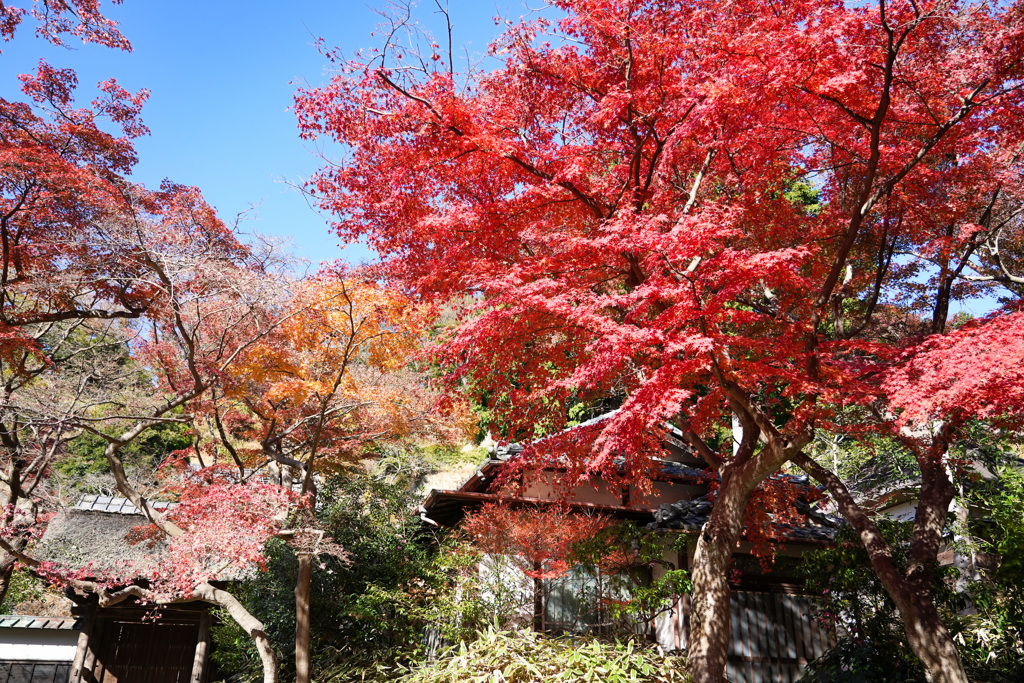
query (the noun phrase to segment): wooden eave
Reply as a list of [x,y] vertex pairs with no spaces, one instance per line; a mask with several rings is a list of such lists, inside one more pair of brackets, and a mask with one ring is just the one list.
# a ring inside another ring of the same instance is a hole
[[508,497],[493,493],[459,490],[433,490],[424,502],[421,508],[423,520],[441,526],[452,527],[457,525],[469,510],[476,510],[488,503],[502,503],[517,507],[550,507],[562,505],[575,512],[587,513],[645,522],[652,521],[655,509],[572,501],[565,502],[549,499],[530,497]]

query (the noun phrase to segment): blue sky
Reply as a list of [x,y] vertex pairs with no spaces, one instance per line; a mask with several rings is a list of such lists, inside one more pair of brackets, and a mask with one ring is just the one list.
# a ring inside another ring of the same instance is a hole
[[[91,45],[73,45],[74,50],[55,48],[33,37],[30,26],[24,26],[11,43],[0,45],[0,96],[21,100],[16,75],[32,71],[42,56],[55,66],[75,68],[79,74],[81,103],[91,101],[96,82],[112,77],[129,90],[148,88],[152,93],[142,115],[152,134],[136,142],[140,161],[132,179],[155,188],[165,176],[180,183],[198,186],[227,222],[252,204],[259,204],[254,217],[242,229],[291,238],[297,254],[314,264],[341,256],[356,263],[372,255],[358,244],[342,253],[324,218],[309,208],[304,198],[285,183],[308,177],[320,166],[318,159],[300,142],[290,106],[297,83],[323,83],[325,61],[312,44],[317,35],[350,54],[361,48],[376,46],[381,38],[370,36],[382,19],[371,9],[385,4],[345,0],[296,0],[286,3],[263,0],[125,0],[123,5],[102,4],[108,17],[118,21],[135,50],[129,54]],[[450,7],[457,45],[466,44],[471,54],[482,54],[498,29],[491,18],[497,14],[518,16],[529,11],[517,0],[484,1],[454,0]],[[432,1],[420,3],[415,15],[427,23],[436,7]]]

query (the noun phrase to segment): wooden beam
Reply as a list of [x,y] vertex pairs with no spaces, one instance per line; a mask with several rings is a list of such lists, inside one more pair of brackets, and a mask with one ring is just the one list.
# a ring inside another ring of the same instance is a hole
[[81,683],[85,660],[89,648],[90,636],[92,632],[95,619],[95,607],[90,605],[86,608],[82,620],[82,629],[79,635],[69,681],[69,683]]
[[97,661],[103,635],[103,620],[98,618],[94,618],[91,627],[81,671],[80,672],[80,681],[87,683],[92,683],[96,680],[94,672],[97,665]]
[[211,618],[208,612],[204,612],[200,620],[199,627],[199,631],[191,675],[190,679],[190,683],[203,683],[211,637],[210,630],[210,626]]

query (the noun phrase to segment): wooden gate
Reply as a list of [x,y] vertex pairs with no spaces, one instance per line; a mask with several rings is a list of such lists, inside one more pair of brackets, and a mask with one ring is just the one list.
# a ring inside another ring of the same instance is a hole
[[814,618],[815,598],[779,589],[758,591],[742,590],[731,592],[732,625],[731,644],[727,667],[728,679],[735,683],[792,683],[797,680],[808,663],[823,654],[831,644],[827,633]]
[[154,618],[142,609],[98,610],[86,621],[69,679],[70,683],[203,683],[206,677],[206,659],[209,642],[210,615],[204,610],[195,609],[166,612]]

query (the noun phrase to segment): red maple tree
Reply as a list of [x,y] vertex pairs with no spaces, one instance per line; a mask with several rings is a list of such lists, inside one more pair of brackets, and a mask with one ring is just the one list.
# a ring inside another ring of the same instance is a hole
[[[96,43],[117,49],[131,51],[131,44],[119,30],[116,22],[103,15],[99,0],[32,0],[31,7],[7,2],[0,5],[0,36],[5,42],[12,39],[16,31],[27,18],[36,24],[36,35],[56,45],[63,46],[65,37],[71,36],[86,43]],[[112,4],[120,4],[121,0],[111,0]]]
[[[571,402],[618,401],[623,408],[604,424],[577,472],[612,476],[620,458],[635,481],[651,476],[653,451],[643,446],[671,420],[722,478],[715,507],[695,554],[691,665],[696,680],[717,682],[724,676],[729,616],[728,562],[744,524],[748,503],[761,482],[804,451],[818,429],[831,427],[836,406],[869,405],[887,394],[877,380],[915,340],[880,337],[883,312],[902,305],[933,308],[933,332],[944,331],[950,301],[976,294],[983,283],[1014,283],[999,242],[1020,228],[1013,218],[1020,191],[1022,12],[1021,3],[983,4],[879,0],[876,4],[661,1],[561,0],[552,4],[566,16],[513,23],[491,48],[497,69],[460,75],[435,42],[387,46],[347,63],[328,86],[299,90],[295,104],[302,135],[348,144],[344,160],[328,163],[310,183],[343,239],[365,239],[381,256],[389,276],[425,299],[470,301],[459,327],[435,349],[453,388],[467,384],[486,397],[505,434],[516,437],[563,426]],[[931,680],[966,681],[952,639],[933,617],[907,609],[908,637]],[[735,451],[715,436],[735,416],[743,435]],[[936,530],[921,524],[931,549]]]

